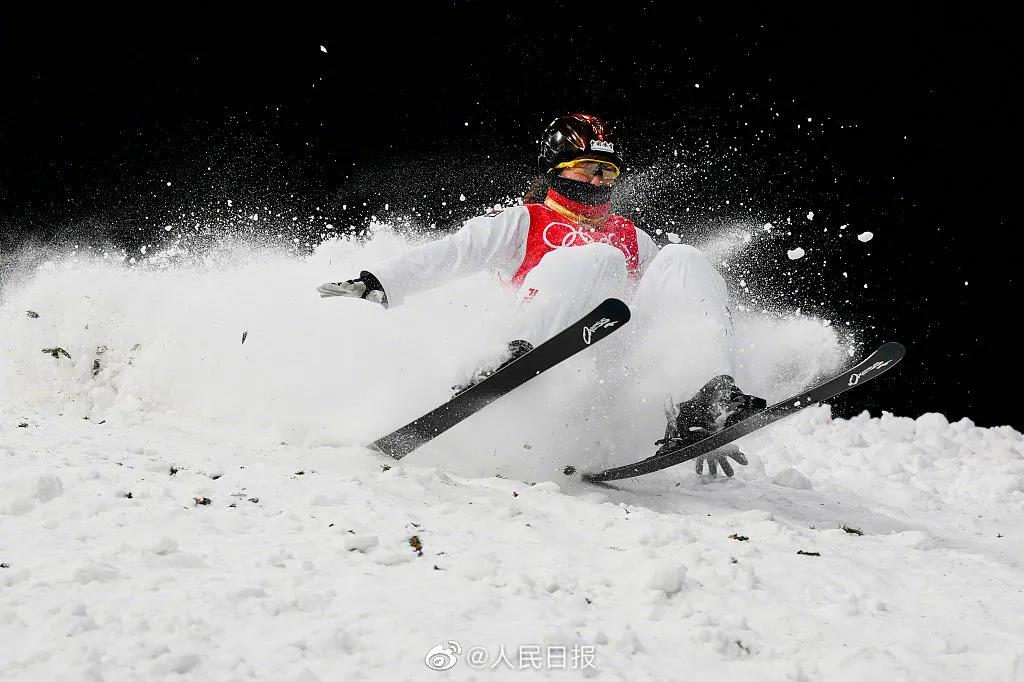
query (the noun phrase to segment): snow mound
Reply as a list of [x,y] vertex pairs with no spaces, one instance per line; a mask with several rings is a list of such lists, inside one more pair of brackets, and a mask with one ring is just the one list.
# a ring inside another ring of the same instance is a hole
[[[620,374],[601,372],[597,361],[620,350],[611,342],[558,367],[399,463],[369,451],[363,444],[444,400],[452,383],[503,344],[509,298],[485,276],[459,282],[390,312],[361,301],[318,300],[312,289],[407,247],[409,242],[383,229],[367,243],[327,241],[309,258],[256,249],[197,254],[153,252],[138,266],[82,257],[54,261],[5,281],[0,315],[0,544],[0,679],[424,679],[447,654],[454,678],[519,676],[540,657],[552,680],[568,669],[606,679],[675,680],[683,669],[705,679],[1014,679],[1024,669],[1023,574],[1024,436],[1008,427],[986,429],[931,413],[914,419],[888,414],[834,420],[827,405],[808,409],[740,441],[751,462],[730,479],[698,477],[686,466],[596,489],[560,474],[567,463],[585,470],[645,453],[663,425],[660,410],[664,391],[700,385],[700,351],[678,368],[624,364]],[[740,386],[771,399],[847,363],[850,344],[825,321],[801,317],[737,319]]]
[[235,428],[153,414],[119,424],[37,412],[25,428],[6,427],[0,447],[12,490],[26,492],[27,509],[0,509],[1,638],[0,677],[14,679],[69,677],[189,676],[207,679],[419,679],[429,675],[424,658],[441,643],[461,647],[453,668],[468,676],[482,665],[510,670],[540,651],[590,652],[587,674],[634,680],[674,679],[684,666],[711,680],[734,675],[738,663],[751,679],[890,679],[910,670],[920,679],[1005,679],[1024,646],[1019,624],[1024,534],[1016,520],[1024,513],[1024,437],[1010,428],[984,429],[931,414],[914,421],[885,414],[836,420],[821,406],[782,421],[741,442],[752,461],[732,479],[696,477],[688,466],[601,489],[566,479],[536,484],[501,477],[463,477],[422,463],[416,453],[400,463],[360,448],[278,443],[255,447]]

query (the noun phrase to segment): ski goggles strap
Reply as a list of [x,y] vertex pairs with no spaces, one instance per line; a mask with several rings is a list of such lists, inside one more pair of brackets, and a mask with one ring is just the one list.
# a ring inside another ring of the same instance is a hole
[[586,158],[580,158],[560,163],[554,166],[555,169],[561,169],[568,168],[581,173],[591,176],[597,175],[599,169],[603,177],[611,179],[616,179],[621,173],[619,167],[613,163],[605,160]]

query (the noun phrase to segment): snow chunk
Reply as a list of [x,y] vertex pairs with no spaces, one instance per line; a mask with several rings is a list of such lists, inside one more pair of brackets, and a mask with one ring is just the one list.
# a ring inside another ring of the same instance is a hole
[[154,554],[164,556],[176,552],[178,549],[178,544],[173,538],[163,537],[154,544],[150,549]]
[[559,493],[561,489],[559,485],[552,481],[545,481],[532,486],[531,490],[538,493],[551,494]]
[[805,255],[805,251],[799,247],[795,248],[786,252],[790,260],[796,260],[801,258]]
[[152,673],[159,676],[167,675],[171,673],[176,673],[181,675],[191,672],[200,662],[200,657],[195,654],[186,654],[178,656],[171,656],[164,658],[154,665],[152,669]]
[[873,233],[869,231],[866,231],[858,235],[858,240],[865,243],[869,241],[874,237]]
[[685,585],[687,572],[685,566],[678,564],[662,564],[654,566],[649,572],[645,584],[647,588],[661,592],[668,597],[681,591]]
[[36,506],[35,502],[27,497],[19,496],[11,500],[7,505],[2,508],[2,513],[13,516],[20,516],[32,511]]
[[327,53],[327,50],[325,46],[321,45],[320,48],[321,52],[325,54]]
[[949,429],[950,425],[948,420],[942,413],[927,413],[922,415],[915,420],[917,434],[936,433],[940,433]]
[[814,216],[815,215],[813,211],[809,211],[807,215],[807,219],[809,220],[813,220]]
[[791,467],[787,467],[775,475],[772,482],[777,485],[790,488],[808,490],[812,489],[811,481],[804,475]]
[[387,552],[377,553],[374,560],[379,564],[389,566],[402,564],[411,562],[416,558],[416,554],[406,548],[405,550],[394,550]]
[[670,242],[677,244],[681,243],[681,239],[678,234],[667,232],[666,231],[666,235]]
[[117,579],[120,574],[114,567],[104,564],[88,564],[77,567],[73,572],[71,577],[72,581],[82,584],[86,584],[92,582],[108,582]]
[[346,551],[357,551],[365,553],[379,544],[379,538],[375,535],[347,535],[344,539],[343,545]]
[[54,475],[44,475],[37,478],[35,485],[35,491],[33,496],[41,502],[45,503],[59,496],[63,493],[63,485],[61,479]]

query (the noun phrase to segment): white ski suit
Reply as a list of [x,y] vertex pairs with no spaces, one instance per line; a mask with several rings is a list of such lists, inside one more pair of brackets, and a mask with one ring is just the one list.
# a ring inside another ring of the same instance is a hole
[[365,268],[380,281],[390,306],[401,305],[407,296],[480,271],[494,271],[504,284],[517,291],[522,303],[518,337],[537,345],[575,321],[607,297],[617,297],[630,303],[635,326],[651,328],[663,316],[701,317],[717,332],[721,347],[709,372],[734,374],[730,336],[732,332],[729,298],[725,281],[704,253],[688,245],[671,244],[659,249],[652,238],[626,218],[614,214],[597,221],[579,218],[596,209],[573,202],[550,190],[545,203],[521,205],[471,219],[453,235],[413,248],[397,257]]

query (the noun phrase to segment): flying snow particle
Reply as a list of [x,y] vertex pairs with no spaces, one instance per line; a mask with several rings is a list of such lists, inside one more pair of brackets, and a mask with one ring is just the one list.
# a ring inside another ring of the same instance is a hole
[[796,260],[801,258],[805,255],[805,251],[799,247],[794,248],[796,249],[788,250],[787,254],[790,260]]
[[814,212],[813,211],[809,211],[807,215],[807,219],[809,220],[813,220],[814,216]]
[[765,223],[763,227],[764,231],[770,231],[773,229],[773,225],[770,223]]
[[672,233],[666,233],[667,238],[668,236],[669,241],[676,244],[681,243],[681,239],[678,234]]
[[460,194],[459,199],[460,202],[464,202],[466,201],[466,197],[464,194]]
[[322,53],[326,54],[327,52],[327,50],[325,46],[324,45],[320,45],[320,49]]
[[866,231],[858,235],[858,240],[865,243],[869,241],[873,238],[873,233],[869,231]]
[[170,225],[168,225],[164,227],[165,231],[169,232],[174,228]]

